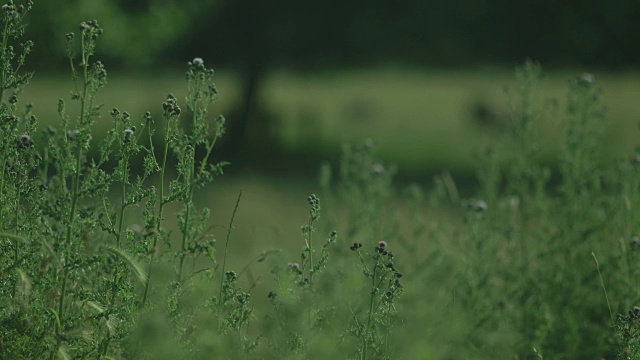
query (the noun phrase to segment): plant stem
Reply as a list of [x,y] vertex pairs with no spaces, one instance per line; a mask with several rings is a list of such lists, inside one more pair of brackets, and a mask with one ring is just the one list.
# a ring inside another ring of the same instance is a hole
[[372,277],[372,287],[369,308],[367,323],[365,330],[365,335],[364,333],[363,339],[361,355],[361,360],[365,360],[367,356],[367,344],[371,322],[373,314],[376,293],[377,293],[376,279],[376,275],[378,266],[378,261],[376,258],[376,263],[374,266]]
[[[3,35],[1,52],[0,56],[2,59],[6,59],[6,52],[9,35],[8,33],[9,21],[6,21],[5,24],[3,31]],[[4,91],[6,87],[6,72],[3,66],[2,75],[2,86],[0,86],[0,103],[3,99]]]
[[[161,224],[163,219],[164,197],[164,181],[166,169],[166,165],[168,154],[169,143],[171,127],[171,118],[169,118],[166,125],[165,138],[165,143],[162,164],[160,171],[160,184],[159,205],[158,218],[156,224],[156,233],[154,236],[153,243],[150,256],[144,293],[141,307],[144,308],[147,300],[149,287],[151,278],[151,269],[156,250],[158,239],[160,235]],[[151,133],[149,133],[150,142],[152,152],[153,149]]]
[[[185,178],[188,184],[188,189],[183,233],[178,278],[178,283],[182,282],[182,277],[186,252],[185,252],[188,241],[189,226],[189,222],[193,205],[193,193],[195,182],[195,173],[196,163],[195,158],[197,142],[193,141],[192,147],[193,146],[191,159],[190,176]],[[195,97],[191,106],[193,114],[192,121],[192,131],[196,131],[197,127],[198,113],[198,106],[200,91],[196,90]]]
[[[68,220],[65,244],[65,258],[63,263],[64,269],[58,311],[59,318],[63,321],[64,315],[64,303],[66,292],[67,279],[69,270],[66,263],[70,255],[70,251],[72,234],[75,217],[76,208],[79,195],[80,169],[82,162],[82,148],[83,144],[77,143],[77,151],[76,158],[75,175],[72,182],[71,207]],[[82,63],[84,79],[83,84],[83,94],[80,100],[81,104],[80,114],[80,118],[79,122],[81,126],[84,124],[86,114],[85,111],[85,105],[88,88],[88,60],[89,56],[85,53],[84,37],[82,42]]]
[[[17,235],[19,232],[19,218],[18,214],[19,214],[20,191],[20,187],[18,186],[16,197],[15,210],[15,234]],[[14,267],[18,268],[19,251],[19,247],[20,241],[15,241],[14,258]],[[13,289],[12,293],[12,297],[16,298],[15,297],[18,283],[18,279],[16,278]]]
[[[195,160],[196,159],[192,158],[193,167],[191,169],[191,173],[188,179],[189,183],[184,222],[183,234],[181,248],[181,254],[179,266],[178,283],[182,282],[182,277],[184,265],[184,261],[186,256],[186,250],[188,239],[189,226],[189,222],[193,200],[193,180],[194,174]],[[195,156],[195,150],[194,152],[194,158]]]
[[313,281],[314,268],[313,257],[313,249],[312,245],[313,231],[313,216],[310,216],[308,228],[308,247],[309,255],[310,267],[309,271],[310,275],[309,282],[312,283]]
[[610,302],[607,293],[605,285],[604,280],[600,271],[598,261],[594,252],[592,252],[592,256],[595,262],[596,266],[598,272],[605,297],[607,304],[610,316],[611,322],[614,323],[614,319],[611,308]]
[[[120,248],[124,215],[127,204],[126,203],[126,188],[127,180],[128,158],[125,154],[123,161],[124,163],[121,169],[122,173],[122,177],[121,181],[122,185],[121,194],[121,201],[122,203],[118,220],[118,230],[116,234],[116,246],[119,250]],[[111,302],[110,306],[113,311],[116,303],[116,299],[118,288],[119,266],[119,261],[116,259],[114,266],[114,270],[112,287]],[[107,354],[111,338],[110,333],[108,333],[102,356]]]
[[[230,239],[230,235],[235,217],[239,204],[242,194],[242,190],[240,190],[231,218],[226,238],[225,247],[223,258],[223,263],[222,267],[219,297],[218,300],[222,299],[222,291],[225,274],[226,263],[227,257],[228,247]],[[222,302],[220,302],[221,307]]]

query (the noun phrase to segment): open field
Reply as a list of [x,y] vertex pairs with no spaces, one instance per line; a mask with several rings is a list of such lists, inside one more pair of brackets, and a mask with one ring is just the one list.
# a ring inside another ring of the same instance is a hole
[[[274,122],[273,133],[282,146],[293,151],[309,149],[325,153],[332,158],[336,158],[341,143],[374,139],[383,158],[400,166],[401,172],[420,173],[426,168],[436,172],[442,169],[466,173],[473,171],[474,153],[498,134],[501,124],[508,121],[508,97],[503,89],[514,85],[512,69],[496,70],[429,71],[390,69],[371,69],[305,75],[276,72],[267,77],[260,92],[262,111],[267,111]],[[637,144],[637,132],[640,115],[640,74],[633,72],[596,74],[599,87],[603,88],[602,100],[607,109],[606,151],[603,155],[609,159],[631,151]],[[140,118],[145,111],[159,114],[162,99],[171,91],[180,99],[185,95],[174,89],[182,89],[183,75],[162,71],[159,75],[112,74],[102,97],[106,110],[116,106]],[[558,144],[557,130],[565,120],[566,92],[568,80],[578,72],[551,72],[540,85],[538,101],[542,104],[556,98],[555,114],[550,106],[542,127],[549,139],[548,154],[556,151]],[[55,120],[55,107],[60,94],[58,89],[66,83],[71,90],[69,76],[37,76],[24,93],[33,99],[36,113],[44,123]],[[213,107],[212,113],[227,114],[240,97],[239,77],[217,68],[216,82],[220,92],[219,100]],[[478,111],[490,111],[484,125],[478,118]]]

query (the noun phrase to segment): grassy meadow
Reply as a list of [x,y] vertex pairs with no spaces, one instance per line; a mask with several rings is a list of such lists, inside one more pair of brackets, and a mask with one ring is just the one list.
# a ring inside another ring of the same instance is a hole
[[[635,153],[640,76],[630,72],[592,75],[569,72],[543,73],[539,65],[528,61],[516,70],[422,71],[387,68],[314,74],[271,73],[260,90],[260,112],[273,119],[271,142],[293,154],[324,154],[312,172],[264,171],[218,159],[216,145],[231,120],[217,115],[230,112],[241,95],[238,77],[219,68],[215,74],[200,57],[188,62],[185,73],[133,74],[108,73],[92,52],[103,32],[96,20],[81,23],[78,34],[66,34],[73,76],[36,74],[32,81],[21,75],[22,57],[8,48],[8,39],[21,36],[25,8],[11,2],[2,7],[5,30],[0,47],[0,321],[0,359],[548,359],[640,359],[640,165]],[[460,180],[472,176],[473,187]]]
[[[513,69],[428,70],[391,68],[373,68],[304,74],[276,71],[267,76],[259,92],[260,112],[267,112],[272,121],[271,137],[283,147],[293,152],[306,149],[329,154],[332,159],[337,158],[341,144],[348,142],[361,142],[368,138],[375,139],[381,158],[400,166],[402,173],[421,175],[427,169],[434,173],[442,169],[468,174],[474,171],[474,153],[489,142],[504,128],[509,120],[508,95],[504,90],[514,86]],[[607,111],[606,149],[602,155],[610,159],[632,151],[636,144],[637,117],[640,109],[635,100],[640,94],[640,74],[633,71],[596,72],[598,84],[604,91],[599,94]],[[158,99],[170,92],[181,98],[183,75],[172,70],[155,74],[110,73],[109,84],[101,94],[106,110],[116,105],[135,116],[141,116],[145,111],[158,112]],[[579,70],[547,72],[539,85],[539,102],[550,109],[541,125],[546,139],[546,160],[551,162],[561,140],[557,133],[563,122],[568,82]],[[53,109],[61,95],[58,89],[62,84],[72,85],[69,77],[64,75],[39,74],[24,91],[42,111]],[[221,114],[228,114],[240,97],[241,86],[237,74],[220,69],[216,74],[216,83],[224,92],[214,109]],[[108,126],[107,122],[97,122],[97,129]],[[42,122],[55,121],[53,116],[49,119],[43,117]]]

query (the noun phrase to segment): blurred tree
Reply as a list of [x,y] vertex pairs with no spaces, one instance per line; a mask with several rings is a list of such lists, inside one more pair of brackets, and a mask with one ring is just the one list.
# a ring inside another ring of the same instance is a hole
[[[78,23],[95,17],[106,31],[101,40],[101,45],[98,49],[101,57],[113,65],[140,69],[149,66],[157,67],[175,62],[179,55],[166,59],[160,56],[168,47],[179,41],[188,37],[194,23],[200,21],[215,11],[216,0],[56,0],[36,1],[31,17],[30,34],[37,44],[34,54],[34,60],[39,61],[38,66],[51,69],[66,63],[64,53],[64,33],[77,30]],[[50,56],[56,53],[60,56]]]
[[158,66],[178,61],[182,63],[195,54],[204,54],[220,63],[231,64],[243,69],[264,66],[291,66],[306,70],[334,66],[373,64],[390,61],[418,65],[459,66],[502,63],[510,66],[526,57],[533,57],[548,65],[640,66],[640,50],[633,41],[640,32],[640,1],[572,0],[452,0],[448,1],[330,0],[312,4],[291,0],[254,1],[244,0],[36,0],[29,30],[46,62],[50,61],[52,53],[62,53],[65,32],[75,30],[76,24],[86,19],[97,18],[106,30],[102,50],[106,56],[124,66]]

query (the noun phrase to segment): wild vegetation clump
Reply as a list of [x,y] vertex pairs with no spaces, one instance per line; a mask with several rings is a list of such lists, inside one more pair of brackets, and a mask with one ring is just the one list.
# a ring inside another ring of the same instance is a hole
[[[538,85],[543,79],[541,68],[530,61],[516,71],[517,85],[508,92],[510,109],[508,129],[478,155],[478,192],[466,198],[447,171],[436,177],[428,191],[415,184],[401,191],[393,185],[394,167],[376,160],[374,142],[345,146],[338,167],[322,166],[318,194],[308,196],[308,221],[301,226],[299,256],[282,249],[267,249],[240,270],[227,265],[236,214],[243,205],[240,192],[225,230],[214,230],[199,194],[223,172],[227,162],[214,160],[217,141],[224,135],[225,117],[208,114],[218,95],[213,73],[199,57],[187,63],[185,99],[170,94],[153,109],[139,119],[118,108],[103,109],[99,92],[107,83],[107,71],[94,52],[103,30],[96,20],[80,23],[79,32],[65,35],[73,86],[69,100],[60,99],[57,108],[58,125],[40,128],[34,109],[21,94],[33,74],[22,70],[33,43],[22,40],[25,17],[34,4],[9,2],[2,6],[2,41],[0,49],[0,359],[60,358],[169,359],[179,358],[316,359],[413,359],[583,358],[640,359],[638,263],[640,247],[640,168],[637,155],[608,164],[599,157],[606,117],[595,76],[586,73],[570,80],[565,112],[539,98]],[[564,140],[555,169],[540,162],[541,141],[540,122],[553,118]],[[248,279],[252,265],[268,262],[272,281],[264,285]],[[112,127],[95,142],[94,122],[111,121]],[[258,285],[267,296],[256,297]]]

